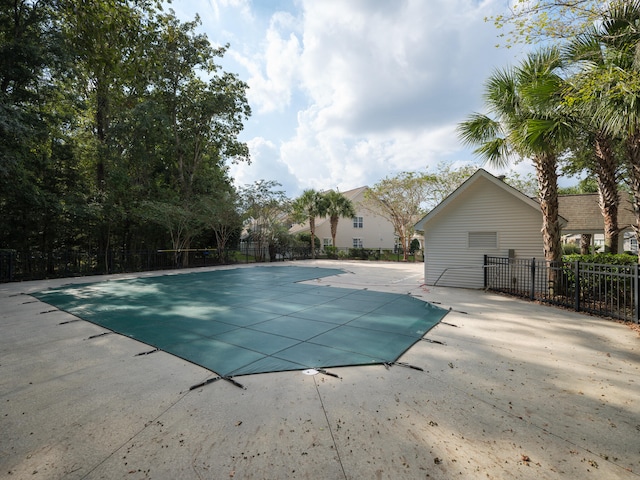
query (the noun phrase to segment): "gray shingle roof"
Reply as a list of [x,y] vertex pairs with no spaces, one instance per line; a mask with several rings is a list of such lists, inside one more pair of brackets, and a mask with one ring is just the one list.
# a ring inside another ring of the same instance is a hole
[[[595,193],[593,194],[559,195],[559,214],[568,221],[567,227],[563,228],[563,234],[574,233],[601,233],[604,228],[604,222],[599,205],[599,195]],[[621,192],[620,197],[620,205],[618,211],[618,226],[621,230],[629,228],[635,221],[631,203],[627,194]]]

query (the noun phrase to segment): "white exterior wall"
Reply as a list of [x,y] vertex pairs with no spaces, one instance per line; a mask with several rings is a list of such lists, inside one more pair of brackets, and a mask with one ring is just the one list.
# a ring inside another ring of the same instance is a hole
[[[425,283],[429,285],[449,286],[471,288],[482,288],[484,284],[483,255],[508,256],[510,248],[514,250],[515,258],[543,258],[543,246],[541,232],[542,220],[541,213],[490,181],[481,177],[429,221],[425,227]],[[497,232],[497,249],[480,248],[468,248],[468,232]]]

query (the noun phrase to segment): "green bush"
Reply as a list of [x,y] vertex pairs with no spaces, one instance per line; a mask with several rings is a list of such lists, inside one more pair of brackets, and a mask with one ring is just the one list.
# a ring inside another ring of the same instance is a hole
[[567,243],[569,244],[564,244],[562,247],[563,255],[573,255],[580,254],[580,248],[577,244],[573,243]]
[[[304,244],[310,246],[311,242],[311,237],[310,233],[306,232],[302,232],[298,234],[297,235],[297,240]],[[316,249],[319,249],[321,245],[320,239],[316,236],[314,236],[314,244]]]
[[609,264],[612,265],[632,265],[639,262],[637,255],[623,254],[598,253],[584,255],[576,254],[563,255],[563,260],[566,262],[574,262],[578,261],[582,263]]
[[[567,284],[576,284],[576,273],[574,268],[575,262],[580,262],[580,270],[579,287],[583,301],[590,301],[590,299],[600,299],[601,293],[606,291],[609,298],[621,304],[627,304],[631,302],[633,297],[630,288],[630,283],[619,274],[629,274],[634,271],[630,268],[638,263],[638,255],[602,253],[596,253],[585,255],[573,254],[564,256],[563,275]],[[600,267],[600,265],[610,265],[613,267]]]
[[418,239],[415,238],[411,241],[409,250],[412,255],[417,251],[421,250],[420,249],[420,243]]
[[368,259],[368,251],[363,248],[351,248],[349,251],[349,257],[358,259],[362,259],[364,260]]
[[352,248],[349,251],[349,256],[350,258],[366,260],[380,260],[380,254],[379,249]]
[[337,259],[338,257],[338,252],[337,247],[331,246],[326,246],[325,245],[324,250],[327,256],[327,258],[332,259]]

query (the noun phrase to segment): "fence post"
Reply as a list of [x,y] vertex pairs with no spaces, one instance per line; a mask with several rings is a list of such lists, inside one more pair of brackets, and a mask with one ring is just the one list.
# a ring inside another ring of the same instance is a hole
[[575,311],[580,312],[580,289],[581,291],[580,282],[580,263],[577,259],[575,262],[574,284],[575,292],[575,306],[574,304]]
[[530,269],[531,275],[530,300],[534,300],[535,298],[535,286],[536,264],[536,259],[532,257],[531,261],[531,265]]
[[487,264],[488,266],[488,255],[485,254],[483,260],[483,275],[484,289],[487,289],[488,285]]
[[9,281],[13,282],[14,278],[14,274],[16,261],[16,255],[15,251],[9,253],[9,260],[8,271]]
[[640,302],[639,267],[638,262],[634,266],[634,299],[633,297],[634,305],[634,317],[633,319],[635,323],[640,323]]

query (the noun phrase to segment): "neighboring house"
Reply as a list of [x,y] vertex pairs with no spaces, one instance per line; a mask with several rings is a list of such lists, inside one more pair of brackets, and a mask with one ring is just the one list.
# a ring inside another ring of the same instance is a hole
[[[580,235],[585,234],[592,234],[592,245],[604,245],[604,221],[599,204],[599,194],[588,194],[564,195],[559,196],[559,212],[568,222],[562,231],[564,243],[569,243],[573,242],[580,246]],[[628,195],[621,193],[618,211],[618,227],[620,231],[618,246],[618,252],[628,251],[637,252],[637,244],[632,226],[635,222],[635,218],[632,205]]]
[[[357,215],[353,218],[339,218],[335,246],[340,249],[357,248],[394,250],[397,240],[393,224],[382,216],[374,214],[362,206],[364,199],[364,193],[369,188],[365,186],[341,193],[353,203]],[[322,247],[332,246],[332,239],[329,217],[316,219],[315,235],[319,240]],[[292,235],[310,231],[308,221],[300,225],[293,225],[289,231]]]
[[[472,288],[482,288],[484,283],[483,255],[519,258],[544,258],[541,230],[542,216],[539,203],[481,168],[416,224],[416,229],[424,232],[424,271],[426,284]],[[561,217],[561,226],[566,226],[566,220]]]

